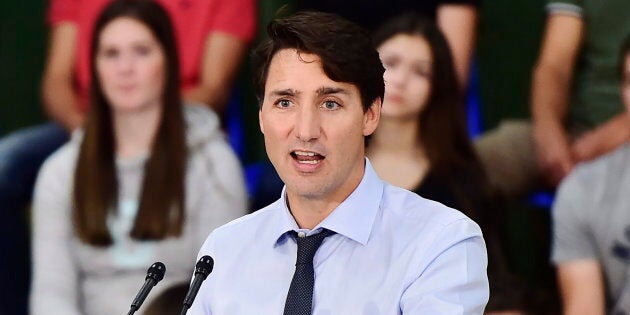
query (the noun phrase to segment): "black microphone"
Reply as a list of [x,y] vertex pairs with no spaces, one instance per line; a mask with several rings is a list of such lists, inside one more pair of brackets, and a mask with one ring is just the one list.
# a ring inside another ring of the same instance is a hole
[[184,300],[181,315],[185,315],[192,304],[199,290],[202,283],[212,271],[214,262],[211,256],[205,255],[198,261],[196,265],[194,274],[194,278],[186,296]]
[[144,284],[133,301],[128,315],[134,314],[140,307],[151,290],[158,282],[162,280],[165,274],[166,270],[165,265],[161,262],[155,262],[148,269]]

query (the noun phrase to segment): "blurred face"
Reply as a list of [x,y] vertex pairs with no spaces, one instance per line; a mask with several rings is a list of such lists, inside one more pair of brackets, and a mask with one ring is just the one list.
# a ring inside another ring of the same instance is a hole
[[374,132],[379,120],[379,103],[375,102],[364,114],[359,89],[353,84],[332,81],[323,71],[319,56],[303,53],[298,54],[295,49],[283,49],[276,53],[270,64],[265,89],[263,104],[259,113],[260,128],[263,133],[268,156],[287,187],[287,193],[290,201],[295,197],[328,201],[334,200],[343,201],[356,187],[362,178],[364,170],[364,137]]
[[162,92],[165,79],[165,57],[160,45],[148,27],[134,19],[123,17],[114,20],[104,27],[101,33],[95,60],[97,73],[105,96],[115,111],[134,111],[156,106],[160,106]]
[[622,87],[622,94],[623,102],[625,106],[627,112],[630,113],[630,54],[628,54],[625,58],[623,74]]
[[424,109],[430,94],[431,82],[432,55],[428,44],[425,39],[418,35],[397,34],[384,42],[377,48],[385,70],[384,78],[385,82],[385,97],[382,112],[384,118],[406,118],[417,119],[418,114]]

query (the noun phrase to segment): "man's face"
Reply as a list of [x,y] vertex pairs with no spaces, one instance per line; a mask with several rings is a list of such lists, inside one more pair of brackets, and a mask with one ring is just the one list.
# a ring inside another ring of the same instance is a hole
[[380,100],[376,102],[364,114],[359,89],[353,84],[332,81],[323,71],[320,59],[316,54],[299,53],[294,49],[284,49],[277,52],[270,63],[263,102],[259,115],[260,128],[264,136],[267,153],[271,161],[286,185],[289,199],[300,198],[316,200],[341,202],[354,190],[361,180],[364,170],[364,137],[375,131],[380,115]]

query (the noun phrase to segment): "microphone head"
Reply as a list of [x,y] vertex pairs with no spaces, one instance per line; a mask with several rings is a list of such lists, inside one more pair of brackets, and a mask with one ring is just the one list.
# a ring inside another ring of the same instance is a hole
[[147,276],[146,276],[145,280],[151,278],[155,280],[156,284],[163,279],[164,275],[165,275],[166,269],[165,265],[161,262],[156,262],[150,266],[147,272]]
[[202,256],[199,261],[198,261],[195,268],[195,274],[200,274],[202,275],[204,279],[212,272],[214,262],[211,256],[208,255]]

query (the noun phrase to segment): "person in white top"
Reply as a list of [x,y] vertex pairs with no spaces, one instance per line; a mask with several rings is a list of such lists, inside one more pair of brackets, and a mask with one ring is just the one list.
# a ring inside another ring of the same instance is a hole
[[91,53],[92,71],[92,102],[84,130],[75,131],[74,138],[45,162],[37,181],[33,208],[34,278],[31,295],[31,314],[98,315],[126,313],[144,278],[148,266],[157,261],[164,262],[168,270],[165,278],[145,303],[172,284],[186,282],[192,272],[195,253],[209,232],[214,228],[246,213],[246,197],[240,165],[220,130],[218,117],[211,111],[200,106],[183,106],[179,89],[178,64],[173,34],[167,13],[152,0],[116,0],[106,7],[95,24]]

